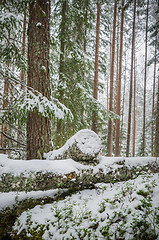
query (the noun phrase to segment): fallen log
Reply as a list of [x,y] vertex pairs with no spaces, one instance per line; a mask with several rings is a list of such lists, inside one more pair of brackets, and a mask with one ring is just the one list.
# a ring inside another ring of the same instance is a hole
[[46,190],[60,188],[78,189],[91,188],[95,184],[101,182],[107,183],[111,183],[119,181],[124,181],[135,178],[144,172],[150,171],[151,172],[159,172],[159,162],[155,158],[151,158],[149,162],[148,158],[141,158],[141,162],[138,163],[132,162],[131,157],[130,159],[118,158],[114,160],[107,158],[102,157],[99,160],[99,164],[95,166],[89,166],[83,165],[71,159],[50,161],[46,160],[29,160],[31,161],[5,159],[0,161],[0,192],[19,191],[25,191],[27,192],[41,190]]
[[57,150],[51,151],[43,156],[48,160],[55,160],[68,159],[70,158],[76,161],[81,162],[84,164],[88,164],[93,161],[97,162],[97,157],[102,147],[101,145],[101,141],[99,137],[96,133],[91,130],[87,129],[83,129],[78,132],[67,141],[64,146]]

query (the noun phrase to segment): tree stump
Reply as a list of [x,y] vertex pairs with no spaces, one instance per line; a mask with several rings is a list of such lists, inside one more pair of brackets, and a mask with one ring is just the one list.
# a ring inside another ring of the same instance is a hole
[[101,145],[101,141],[99,137],[96,133],[91,130],[87,129],[83,129],[78,132],[67,141],[64,146],[57,150],[51,151],[46,154],[44,154],[44,157],[48,160],[57,160],[66,159],[70,158],[76,161],[81,162],[85,164],[89,164],[91,162],[97,162],[97,160],[96,158],[100,151],[102,147]]

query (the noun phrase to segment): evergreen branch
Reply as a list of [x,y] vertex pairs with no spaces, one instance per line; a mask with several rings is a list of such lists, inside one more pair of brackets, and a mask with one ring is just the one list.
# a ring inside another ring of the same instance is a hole
[[3,132],[1,130],[0,133],[2,134],[7,138],[17,143],[26,147],[26,145],[14,139],[10,136],[9,136]]
[[0,148],[0,151],[13,151],[17,152],[22,151],[26,151],[26,149],[20,148],[15,148],[17,149],[13,148]]

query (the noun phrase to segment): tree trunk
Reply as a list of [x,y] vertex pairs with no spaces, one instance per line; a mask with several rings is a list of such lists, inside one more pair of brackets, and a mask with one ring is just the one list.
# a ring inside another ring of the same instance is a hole
[[133,67],[134,57],[134,53],[135,37],[135,27],[136,11],[136,0],[134,0],[134,11],[133,22],[132,43],[132,48],[131,65],[131,69],[130,82],[129,99],[129,106],[128,121],[128,125],[127,142],[126,154],[127,158],[129,156],[130,142],[131,126],[131,117],[132,101],[132,92],[133,76]]
[[[115,41],[116,27],[116,23],[117,7],[117,1],[115,1],[114,6],[114,15],[113,26],[113,30],[112,47],[111,61],[110,76],[110,95],[109,108],[109,112],[111,112],[113,107],[113,86],[114,70],[114,65],[115,49]],[[112,121],[111,118],[108,122],[108,130],[107,147],[107,152],[108,156],[112,156],[112,139],[113,141],[112,136]]]
[[[22,56],[25,57],[25,49],[26,35],[26,12],[24,12],[23,27],[23,31],[22,46]],[[25,80],[25,74],[23,70],[21,72],[21,87],[23,90],[26,83]]]
[[[65,0],[63,1],[62,2],[61,17],[60,32],[60,57],[59,74],[59,80],[60,84],[64,81],[65,67],[65,45],[67,30],[66,24],[67,24],[66,12],[67,10],[67,1]],[[62,119],[57,119],[57,126],[56,133],[55,146],[58,148],[62,146],[63,144],[63,138],[60,136],[64,135],[64,125]],[[59,98],[58,98],[61,103],[63,103],[63,97],[64,93],[62,88],[59,87]]]
[[[8,70],[6,70],[6,76],[4,80],[4,84],[3,97],[3,110],[5,110],[7,108],[8,104],[8,96],[9,92],[8,79]],[[4,134],[2,134],[2,133],[6,133],[7,129],[7,123],[5,122],[6,123],[2,123],[1,128],[1,132],[2,130],[0,141],[0,147],[3,149],[7,148],[6,147],[6,139]],[[9,41],[8,42],[10,41],[10,30],[8,33],[8,37]],[[6,64],[7,68],[9,68],[9,64],[7,61]],[[0,152],[1,153],[5,153],[2,149]]]
[[156,36],[155,50],[155,54],[154,67],[154,71],[153,86],[153,92],[152,107],[152,121],[151,136],[151,154],[153,157],[154,153],[154,110],[155,94],[155,90],[156,74],[156,64],[157,48],[157,38]]
[[[8,81],[7,76],[4,81],[5,81],[4,84],[4,93],[3,106],[3,110],[5,110],[7,108],[8,104]],[[6,148],[6,140],[4,135],[2,134],[3,132],[6,133],[7,129],[7,123],[2,123],[1,130],[2,131],[1,136],[1,148]],[[9,68],[9,64],[5,64],[8,66]],[[1,153],[4,153],[2,150]]]
[[125,100],[125,96],[126,82],[126,74],[124,77],[124,86],[123,93],[122,102],[122,106],[121,121],[121,127],[120,142],[120,153],[121,151],[122,144],[123,132],[124,118],[124,112]]
[[148,27],[148,21],[149,5],[149,0],[147,0],[147,8],[146,23],[146,29],[145,44],[145,67],[144,82],[144,98],[143,113],[143,140],[142,145],[143,143],[142,148],[142,156],[146,155],[145,154],[146,141],[145,137],[146,121],[146,88],[147,72],[147,43]]
[[133,158],[135,155],[135,144],[136,130],[136,71],[135,56],[135,51],[134,53],[134,108],[133,123]]
[[[116,112],[120,117],[120,112],[121,96],[121,83],[122,67],[122,60],[123,44],[123,35],[124,19],[124,10],[122,7],[121,19],[121,24],[120,41],[120,52],[119,69],[119,78],[118,82],[117,97],[117,107]],[[116,120],[116,131],[115,148],[115,155],[118,156],[120,155],[119,138],[120,140],[120,119]],[[124,6],[124,0],[122,0],[122,6],[123,8]]]
[[157,98],[157,102],[156,117],[156,126],[155,141],[155,156],[158,157],[159,157],[159,75],[158,78],[158,85]]
[[[28,67],[29,65],[28,74],[28,86],[40,92],[44,96],[50,99],[50,92],[49,69],[49,56],[50,30],[49,26],[50,8],[50,1],[39,0],[37,1],[32,1],[29,6],[29,14],[28,37]],[[32,159],[43,158],[43,153],[50,151],[50,119],[42,116],[38,112],[36,108],[35,111],[27,113],[27,159]]]
[[[100,5],[98,2],[97,7],[97,14],[96,31],[96,38],[95,55],[95,67],[94,84],[94,92],[93,96],[96,101],[98,98],[98,64],[99,48],[99,36],[100,20]],[[92,130],[97,133],[97,115],[96,108],[93,112],[92,121]]]

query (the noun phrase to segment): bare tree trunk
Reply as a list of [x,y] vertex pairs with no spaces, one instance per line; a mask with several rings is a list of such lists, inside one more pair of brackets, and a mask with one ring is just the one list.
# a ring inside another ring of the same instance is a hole
[[[3,110],[5,110],[7,108],[8,104],[8,89],[9,91],[8,86],[8,80],[6,76],[4,84],[4,92],[3,90],[4,94],[3,105]],[[3,132],[6,133],[7,129],[7,123],[2,123],[1,130],[2,131],[1,136],[1,148],[6,148],[6,144],[5,140],[6,140],[4,135],[2,134]],[[7,66],[9,67],[9,65],[7,62]],[[0,152],[3,153],[3,152],[4,151]]]
[[[26,12],[24,12],[23,27],[23,32],[22,47],[22,56],[25,57],[25,49],[26,35]],[[26,83],[25,80],[25,75],[24,71],[21,71],[21,83],[22,83],[21,87],[23,90]]]
[[152,121],[151,136],[151,155],[154,156],[154,106],[155,102],[154,104],[155,100],[155,90],[156,74],[156,64],[157,48],[157,38],[156,36],[155,50],[155,54],[154,67],[154,71],[153,86],[153,92],[152,107]]
[[[65,1],[62,1],[62,8],[61,15],[62,15],[60,27],[60,58],[59,75],[59,79],[60,83],[62,83],[64,79],[65,69],[65,40],[67,32],[67,26],[66,28],[67,22],[66,14],[67,10],[67,0],[63,0]],[[62,137],[64,134],[64,125],[62,119],[57,119],[57,124],[56,135],[55,144],[57,148],[62,147],[63,143],[63,139]],[[63,96],[64,94],[63,89],[59,88],[59,100],[62,104],[63,102]]]
[[[7,108],[8,104],[8,96],[9,92],[8,79],[8,69],[6,71],[6,76],[4,80],[4,84],[3,97],[3,110],[5,110]],[[6,133],[7,129],[7,123],[5,122],[6,123],[2,123],[1,129],[2,133],[1,133],[0,144],[1,148],[4,148],[5,150],[6,146],[6,139],[4,134],[1,134],[4,133]],[[9,39],[8,43],[10,40],[10,30],[8,33],[8,41]],[[9,69],[9,64],[7,61],[6,63],[7,69],[8,67]],[[0,153],[4,153],[6,152],[0,151]]]
[[146,29],[145,44],[145,67],[144,82],[144,98],[143,113],[143,137],[142,154],[144,157],[145,153],[146,141],[145,136],[146,120],[146,88],[147,72],[147,43],[148,27],[148,21],[149,5],[149,0],[147,0],[147,8],[146,23]]
[[[113,106],[113,86],[114,70],[114,66],[115,50],[115,41],[116,27],[116,23],[117,7],[117,1],[115,1],[114,6],[114,15],[113,26],[113,30],[112,47],[111,61],[110,76],[110,93],[109,108],[109,112],[112,112]],[[107,152],[108,156],[112,156],[112,139],[113,141],[112,136],[112,121],[111,118],[108,122],[108,130],[107,147]]]
[[156,126],[155,141],[155,156],[158,157],[159,157],[159,75],[158,78],[158,85],[157,98],[157,102],[156,117]]
[[128,127],[127,140],[126,157],[130,156],[129,155],[130,143],[131,125],[131,117],[132,101],[132,93],[133,77],[133,67],[134,57],[134,53],[135,37],[135,27],[136,11],[136,0],[134,0],[134,9],[133,22],[132,41],[132,46],[131,65],[131,69],[130,84],[129,101],[129,105],[128,122]]
[[[96,38],[95,55],[95,67],[94,84],[94,92],[93,96],[97,101],[98,97],[98,64],[99,48],[99,35],[100,19],[100,5],[98,2],[97,7],[97,14],[96,31]],[[92,124],[92,130],[97,133],[97,114],[96,110],[93,111]]]
[[[126,52],[125,50],[125,69],[124,73],[125,71],[124,76],[124,85],[123,90],[122,105],[122,110],[121,117],[122,115],[121,122],[121,127],[120,142],[120,153],[121,151],[122,142],[123,136],[123,132],[124,118],[124,113],[125,99],[125,95],[126,81],[127,69],[126,65],[127,67],[127,63]],[[125,47],[126,49],[126,46]]]
[[[50,1],[40,0],[30,2],[29,9],[29,14],[28,37],[28,67],[29,65],[28,73],[28,86],[36,90],[49,99],[50,99],[50,92],[49,69],[49,56],[50,34],[49,20],[50,18]],[[46,117],[39,115],[37,109],[34,110],[36,111],[27,113],[27,159],[34,159],[43,158],[43,153],[50,151],[50,119]]]
[[135,55],[135,49],[134,52],[134,102],[133,106],[134,104],[134,108],[133,123],[133,158],[135,155],[135,145],[136,131],[136,70]]
[[[120,41],[120,52],[119,69],[119,77],[117,93],[117,107],[116,111],[117,115],[121,116],[120,115],[121,96],[121,83],[122,67],[122,61],[123,45],[123,35],[124,19],[124,10],[122,7],[121,19],[121,24]],[[120,119],[116,120],[116,130],[115,147],[115,155],[118,156],[120,155],[119,138],[120,140]],[[124,6],[124,0],[122,0],[122,6],[123,8]]]

